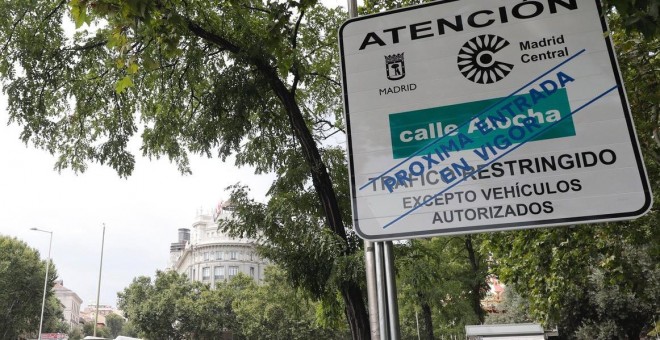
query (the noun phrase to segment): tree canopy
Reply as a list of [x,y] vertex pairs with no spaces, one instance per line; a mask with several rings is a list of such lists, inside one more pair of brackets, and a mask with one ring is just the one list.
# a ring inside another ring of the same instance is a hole
[[[318,240],[331,240],[326,247],[335,258],[314,257],[319,263],[310,263],[312,268],[327,267],[311,280],[308,269],[288,263],[290,268],[300,268],[301,272],[290,271],[315,292],[331,295],[330,290],[337,289],[341,292],[347,319],[356,338],[368,338],[368,320],[360,284],[355,275],[342,276],[333,284],[328,283],[330,269],[359,250],[359,244],[349,228],[345,157],[342,148],[326,141],[329,136],[341,131],[341,99],[338,80],[336,30],[346,15],[340,10],[327,8],[312,0],[280,2],[272,1],[136,1],[132,0],[66,1],[39,0],[34,2],[11,0],[0,5],[0,39],[2,43],[0,72],[8,98],[10,121],[23,126],[22,140],[57,155],[56,169],[85,170],[88,162],[107,164],[124,177],[133,171],[135,160],[128,147],[130,138],[139,132],[142,139],[141,153],[149,157],[168,157],[185,173],[189,173],[188,153],[226,158],[234,153],[237,166],[252,165],[258,173],[273,172],[278,176],[269,193],[272,198],[268,205],[267,228],[295,227],[270,240],[273,245],[289,245],[305,234],[308,249],[320,248]],[[71,38],[63,28],[62,24],[71,19],[78,29]],[[296,257],[285,247],[279,247],[284,250],[282,259]]]
[[[39,252],[18,239],[0,235],[0,338],[7,339],[15,339],[22,335],[38,333],[41,313],[44,284],[44,280],[46,273],[46,261],[40,259]],[[52,287],[57,277],[57,272],[52,262],[49,269],[46,296],[46,308],[44,312],[44,324],[43,328],[44,332],[58,331],[62,317],[62,307],[53,293]]]
[[413,338],[419,325],[420,332],[424,339],[432,339],[447,335],[463,334],[464,326],[483,323],[485,314],[480,302],[484,297],[488,288],[486,280],[488,274],[487,255],[480,252],[479,239],[472,236],[453,236],[409,241],[398,246],[396,265],[398,269],[397,281],[401,313],[402,337]]
[[142,335],[151,339],[215,339],[229,335],[238,339],[334,339],[346,338],[348,330],[341,326],[326,327],[317,321],[316,314],[320,307],[319,303],[309,298],[308,293],[294,287],[286,281],[282,271],[272,266],[267,269],[266,281],[261,285],[257,285],[253,279],[241,274],[232,278],[227,282],[220,283],[213,289],[207,284],[192,282],[187,278],[174,272],[158,272],[153,282],[147,277],[136,278],[131,285],[119,294],[119,305],[126,313],[129,320]]

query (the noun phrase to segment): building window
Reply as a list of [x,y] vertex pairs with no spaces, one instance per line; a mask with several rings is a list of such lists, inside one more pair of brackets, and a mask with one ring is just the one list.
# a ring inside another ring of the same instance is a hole
[[204,252],[203,255],[204,261],[208,261],[209,259],[209,254],[208,252]]
[[225,279],[225,267],[223,266],[217,266],[215,267],[214,268],[214,278],[216,281]]
[[250,256],[250,261],[254,261],[254,255],[251,251]]
[[209,280],[210,278],[210,267],[205,267],[203,268],[202,269],[202,279],[205,280]]
[[236,266],[229,266],[228,272],[228,276],[230,279],[238,274],[238,267]]
[[221,251],[217,251],[216,254],[216,260],[222,260],[223,258],[223,252]]
[[253,279],[255,275],[255,269],[254,267],[250,267],[250,275]]
[[230,253],[230,259],[232,260],[236,260],[237,258],[237,253],[236,251],[232,251],[228,253]]

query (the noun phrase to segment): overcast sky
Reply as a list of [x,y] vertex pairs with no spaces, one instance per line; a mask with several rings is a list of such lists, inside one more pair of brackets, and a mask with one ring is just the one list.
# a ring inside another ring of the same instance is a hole
[[3,165],[0,169],[0,234],[18,237],[47,257],[49,234],[29,230],[33,227],[53,231],[52,257],[65,286],[76,292],[87,304],[95,301],[100,261],[103,222],[106,229],[100,303],[116,305],[116,292],[128,286],[133,278],[140,275],[153,275],[157,269],[166,269],[169,253],[169,243],[177,241],[177,228],[190,227],[199,209],[207,211],[214,208],[220,200],[227,199],[226,187],[239,181],[250,186],[255,197],[262,201],[272,177],[254,175],[251,169],[236,169],[232,163],[224,163],[217,159],[192,158],[193,176],[182,176],[168,160],[151,161],[138,157],[134,174],[127,179],[121,179],[109,168],[93,164],[85,173],[77,175],[65,170],[60,174],[53,170],[55,158],[46,152],[25,146],[18,138],[20,128],[7,125],[6,99],[2,96],[0,104],[0,157]]

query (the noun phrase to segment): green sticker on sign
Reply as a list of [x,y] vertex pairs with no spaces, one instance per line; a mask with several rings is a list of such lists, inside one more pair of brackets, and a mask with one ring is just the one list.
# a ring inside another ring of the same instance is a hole
[[[523,126],[525,121],[531,119],[541,127],[552,126],[546,131],[531,138],[529,142],[565,137],[576,136],[566,89],[562,88],[533,105],[525,104],[535,102],[530,94],[526,94],[503,98],[497,98],[412,111],[389,114],[389,120],[393,155],[394,159],[406,158],[414,154],[419,150],[433,141],[446,135],[454,136],[458,133],[462,133],[469,137],[473,142],[463,149],[476,149],[484,145],[495,143],[494,139],[499,135],[504,134],[514,126]],[[482,114],[478,113],[492,106],[502,112],[502,107],[498,107],[497,103],[501,103],[505,101],[516,108],[503,111],[516,114],[499,115],[500,119],[496,121],[487,117],[494,115],[494,108]],[[486,126],[498,133],[485,134],[481,132],[479,126]],[[473,118],[477,113],[479,118]]]

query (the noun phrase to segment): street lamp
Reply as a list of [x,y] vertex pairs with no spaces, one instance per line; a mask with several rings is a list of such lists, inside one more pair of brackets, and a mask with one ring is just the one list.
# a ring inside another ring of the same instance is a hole
[[99,271],[99,275],[97,293],[96,310],[94,326],[93,331],[93,335],[95,338],[97,333],[96,333],[98,321],[99,308],[100,294],[101,281],[102,267],[103,259],[104,243],[105,231],[106,227],[104,222],[103,225],[102,244],[101,253],[101,257]]
[[47,289],[48,278],[50,259],[53,232],[51,231],[42,230],[37,228],[30,228],[30,230],[48,233],[50,234],[50,238],[48,251],[48,255],[46,267],[46,272],[44,282],[43,296],[41,313],[39,330],[38,339],[40,340],[42,339],[41,334],[42,334],[43,318],[45,306],[45,302]]

